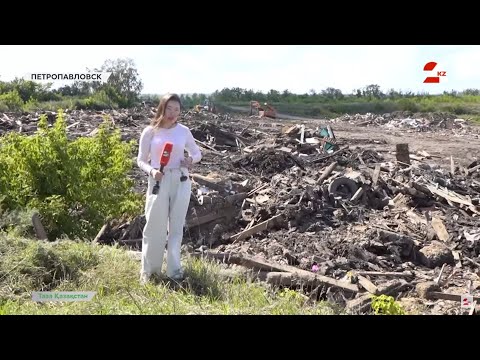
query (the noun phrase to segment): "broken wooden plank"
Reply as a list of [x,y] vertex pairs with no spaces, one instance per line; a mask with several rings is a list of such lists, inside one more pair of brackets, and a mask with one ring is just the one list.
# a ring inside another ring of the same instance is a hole
[[327,179],[336,167],[339,164],[335,161],[328,166],[320,177],[317,181],[317,184],[320,185]]
[[[439,299],[452,301],[456,301],[460,302],[461,300],[461,295],[456,294],[452,294],[434,291],[430,292],[427,294],[433,299]],[[474,296],[473,299],[475,301],[480,301],[480,297],[476,296]]]
[[358,189],[352,197],[351,197],[350,201],[354,202],[355,201],[357,200],[363,195],[364,191],[365,191],[363,186],[361,187],[358,188]]
[[452,191],[444,190],[440,188],[436,188],[436,186],[431,185],[427,185],[427,187],[431,193],[436,194],[442,197],[447,200],[461,204],[463,204],[469,206],[473,205],[471,202],[464,199],[458,194]]
[[372,177],[372,185],[374,188],[378,185],[377,184],[380,174],[381,166],[380,164],[376,164],[375,167]]
[[259,224],[254,226],[247,230],[243,231],[242,232],[231,236],[230,240],[236,241],[244,239],[252,235],[262,231],[266,230],[270,227],[276,224],[277,220],[280,220],[283,216],[283,214],[279,214]]
[[67,126],[66,127],[67,130],[73,127],[74,127],[80,123],[78,120],[77,122],[75,122]]
[[371,309],[372,294],[368,293],[360,296],[359,297],[352,300],[348,301],[346,305],[346,309],[350,312],[356,313],[356,312],[360,313],[364,313]]
[[222,192],[226,191],[225,190],[225,185],[220,182],[220,181],[198,174],[191,174],[192,179],[196,181],[196,182],[209,188],[215,190]]
[[442,275],[444,271],[446,264],[445,262],[442,266],[442,267],[438,276],[434,281],[437,285],[440,285]]
[[287,153],[291,153],[293,150],[293,149],[283,146],[277,150],[285,152]]
[[419,156],[412,154],[409,155],[410,159],[412,159],[417,161],[421,161],[420,162],[424,160],[424,157]]
[[476,170],[480,169],[480,164],[478,165],[476,165],[476,166],[469,169],[468,168],[468,173],[469,175],[476,171]]
[[361,275],[357,275],[358,281],[361,286],[370,293],[374,295],[377,295],[378,291],[378,289],[370,280],[365,277]]
[[363,159],[360,154],[357,154],[357,157],[362,165],[365,165],[365,161]]
[[463,259],[466,260],[472,264],[480,268],[480,263],[477,262],[473,260],[468,257],[464,256]]
[[413,224],[420,223],[426,225],[427,225],[427,220],[424,218],[418,215],[412,210],[408,210],[406,213],[406,214],[411,222],[415,223]]
[[269,184],[267,183],[261,185],[256,188],[252,189],[248,194],[248,196],[250,196],[257,192],[258,192],[263,189],[269,186]]
[[402,280],[403,281],[397,281],[393,283],[383,286],[378,289],[377,295],[369,293],[361,295],[353,300],[347,301],[346,308],[349,312],[356,312],[363,313],[368,312],[371,308],[371,303],[373,296],[377,296],[382,294],[389,295],[395,297],[397,294],[410,286],[406,281]]
[[313,287],[321,285],[323,283],[315,279],[310,277],[306,278],[298,275],[299,274],[294,274],[287,272],[268,272],[266,275],[265,281],[271,285],[291,287],[294,286],[309,286]]
[[347,281],[338,280],[325,276],[317,274],[301,269],[295,267],[290,265],[278,265],[270,263],[266,261],[262,261],[263,264],[271,267],[275,271],[289,272],[300,277],[306,281],[313,281],[340,288],[354,292],[358,292],[359,290],[357,285],[346,282]]
[[305,138],[305,143],[310,144],[319,144],[322,142],[317,138]]
[[450,237],[450,236],[443,222],[440,218],[434,216],[432,219],[431,224],[436,233],[439,240],[446,242]]
[[39,214],[36,211],[32,216],[32,222],[36,235],[39,240],[45,240],[48,238],[45,230],[42,223],[41,222]]
[[203,142],[196,139],[195,138],[195,142],[196,142],[202,146],[219,155],[223,155],[223,154],[214,148]]
[[93,241],[94,243],[98,243],[103,235],[107,229],[108,227],[108,223],[105,223],[99,231]]

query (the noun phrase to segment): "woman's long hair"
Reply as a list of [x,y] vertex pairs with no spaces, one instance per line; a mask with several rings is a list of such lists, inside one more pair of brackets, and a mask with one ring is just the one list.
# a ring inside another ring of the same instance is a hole
[[168,102],[171,100],[177,101],[180,105],[181,108],[182,106],[180,97],[176,94],[170,93],[166,93],[161,99],[157,109],[155,117],[152,119],[151,124],[154,128],[160,128],[164,119],[165,111]]

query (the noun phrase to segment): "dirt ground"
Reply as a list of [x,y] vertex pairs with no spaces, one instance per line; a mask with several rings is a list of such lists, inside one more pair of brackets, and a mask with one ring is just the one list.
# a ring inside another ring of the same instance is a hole
[[439,132],[420,132],[405,130],[382,131],[382,129],[369,128],[354,126],[339,126],[333,125],[337,137],[353,144],[383,153],[392,160],[396,143],[408,143],[410,151],[414,152],[421,151],[425,151],[434,156],[438,156],[436,163],[446,166],[450,166],[450,157],[453,157],[454,163],[466,166],[480,157],[480,145],[479,126],[476,133],[457,135],[452,134],[445,131]]

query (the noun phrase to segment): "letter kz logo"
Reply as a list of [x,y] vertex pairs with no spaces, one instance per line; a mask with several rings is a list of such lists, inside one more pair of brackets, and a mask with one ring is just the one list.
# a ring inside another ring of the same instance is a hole
[[[446,71],[437,71],[437,76],[432,77],[428,77],[422,82],[425,83],[440,83],[440,77],[446,77]],[[433,71],[437,65],[437,63],[435,62],[429,62],[424,66],[423,70],[426,71]]]

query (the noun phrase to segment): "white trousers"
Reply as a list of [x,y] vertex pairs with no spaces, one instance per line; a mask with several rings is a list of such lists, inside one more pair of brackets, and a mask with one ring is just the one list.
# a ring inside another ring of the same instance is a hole
[[[190,200],[191,190],[191,182],[190,178],[183,182],[179,181],[182,173],[179,169],[165,169],[163,178],[160,182],[160,187],[157,195],[151,193],[156,182],[151,175],[148,179],[148,187],[145,206],[146,222],[143,232],[141,270],[141,275],[145,274],[149,275],[161,273],[165,249],[168,240],[167,253],[167,276],[174,277],[181,275],[183,273],[180,256],[183,233],[183,229]],[[188,176],[188,172],[183,168],[183,174]]]

